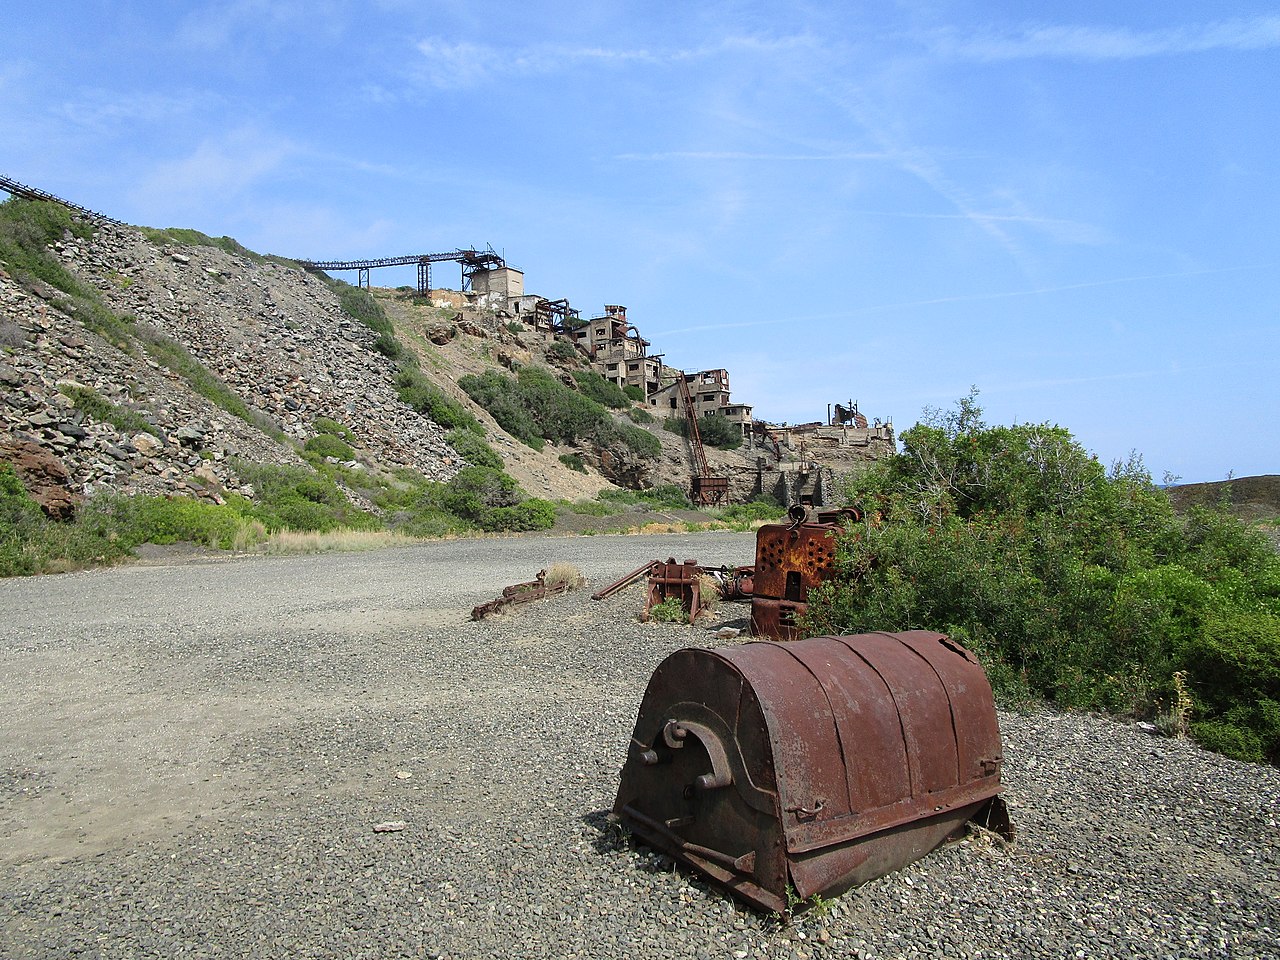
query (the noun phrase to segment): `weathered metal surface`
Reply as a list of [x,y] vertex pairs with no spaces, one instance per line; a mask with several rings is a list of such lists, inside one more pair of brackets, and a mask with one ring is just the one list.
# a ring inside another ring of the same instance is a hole
[[975,657],[943,635],[919,631],[677,651],[653,673],[639,712],[613,811],[641,839],[699,870],[740,898],[766,910],[786,909],[788,886],[800,897],[829,896],[895,870],[923,856],[973,820],[1011,835],[1000,794],[1001,741],[989,684]]
[[502,596],[472,608],[472,619],[478,621],[493,613],[510,606],[527,603],[566,592],[571,587],[567,581],[547,585],[545,581],[546,570],[538,572],[534,581],[513,585],[503,588]]
[[591,599],[599,601],[610,597],[650,573],[660,561],[655,559],[630,572],[611,584],[592,594]]
[[704,571],[695,559],[677,563],[672,557],[665,562],[654,562],[649,573],[647,602],[641,618],[647,621],[654,606],[672,598],[679,600],[689,623],[693,623],[702,612],[701,583]]
[[834,568],[836,536],[842,531],[842,521],[861,518],[857,508],[823,510],[804,505],[795,505],[789,510],[790,524],[767,524],[758,529],[751,616],[751,632],[756,636],[782,640],[794,640],[800,637],[798,620],[807,609],[809,592],[830,577]]

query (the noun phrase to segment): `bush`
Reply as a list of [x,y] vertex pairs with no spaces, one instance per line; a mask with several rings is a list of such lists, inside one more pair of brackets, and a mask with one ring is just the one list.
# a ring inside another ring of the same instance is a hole
[[459,403],[446,395],[415,369],[401,368],[396,380],[397,391],[401,401],[416,411],[446,428],[467,430],[483,436],[484,430],[480,423]]
[[379,529],[382,525],[378,518],[358,509],[349,502],[331,478],[306,467],[258,464],[236,458],[232,465],[240,477],[254,487],[258,500],[247,507],[246,512],[272,532],[284,529],[325,532],[341,527],[357,529]]
[[73,401],[73,407],[92,420],[111,424],[124,433],[146,432],[158,437],[161,431],[137,412],[111,403],[90,387],[63,385],[58,389]]
[[195,229],[173,227],[165,229],[148,228],[144,227],[141,232],[153,244],[162,245],[209,246],[258,262],[263,262],[269,259],[279,260],[279,258],[267,258],[246,248],[233,238],[225,236],[213,238]]
[[632,384],[628,384],[623,387],[623,391],[627,398],[632,401],[638,403],[643,403],[646,399],[645,391],[640,387]]
[[763,502],[751,502],[744,504],[734,504],[724,508],[721,515],[724,520],[748,524],[764,521],[778,521],[784,517],[786,512],[775,504]]
[[11,198],[0,204],[0,259],[14,278],[37,295],[48,296],[38,285],[46,284],[66,295],[67,299],[49,298],[50,304],[82,321],[85,326],[125,352],[133,351],[132,320],[115,314],[105,306],[97,290],[79,281],[55,257],[50,247],[67,235],[84,240],[93,237],[94,228],[83,219],[76,219],[68,209],[57,203]]
[[925,628],[949,633],[978,653],[996,689],[1007,697],[1039,696],[1064,706],[1157,717],[1178,710],[1184,676],[1193,701],[1192,731],[1204,744],[1243,759],[1280,760],[1280,557],[1237,519],[1197,508],[1182,522],[1135,458],[1106,472],[1059,426],[986,427],[972,394],[952,414],[933,413],[903,435],[904,451],[851,480],[845,496],[870,508],[870,517],[840,538],[834,578],[811,594],[806,631],[832,634]]
[[547,353],[564,361],[571,361],[579,358],[580,354],[576,346],[568,341],[560,339],[556,339],[549,347]]
[[676,597],[670,597],[653,606],[649,612],[651,619],[658,622],[679,623],[685,622],[687,618],[680,599]]
[[[740,427],[722,416],[712,413],[703,416],[699,421],[699,434],[704,444],[726,450],[737,449],[743,444],[743,436]],[[663,422],[664,430],[688,437],[688,419],[683,417],[668,417]]]
[[446,484],[436,486],[426,492],[427,500],[487,531],[521,531],[547,529],[555,523],[555,505],[547,501],[525,498],[517,483],[511,477],[500,471],[483,467],[467,467]]
[[313,428],[317,433],[330,435],[351,443],[355,442],[355,436],[352,430],[343,424],[328,417],[320,416],[313,421]]
[[629,406],[629,399],[625,392],[614,382],[606,379],[595,370],[574,371],[572,375],[580,390],[585,396],[606,407],[621,409]]
[[560,462],[571,469],[584,474],[588,472],[581,454],[575,453],[571,454],[561,454],[559,457]]
[[536,450],[541,450],[544,445],[539,424],[530,410],[526,407],[515,380],[493,370],[488,370],[479,375],[466,375],[458,380],[458,385],[477,403],[484,407],[507,433]]
[[585,439],[602,448],[619,443],[642,457],[653,458],[661,453],[661,445],[655,438],[638,428],[616,423],[604,406],[564,385],[545,368],[529,366],[521,369],[515,379],[492,370],[461,378],[458,383],[475,401],[485,407],[505,431],[535,449],[541,449],[543,440],[570,443]]
[[634,422],[640,424],[653,424],[657,419],[647,410],[641,407],[631,407],[626,412],[627,416]]
[[493,450],[481,435],[466,429],[453,429],[446,438],[457,454],[473,466],[486,467],[500,471],[504,465],[501,456]]
[[330,434],[319,434],[307,441],[304,446],[305,452],[321,460],[328,457],[341,461],[350,461],[354,459],[354,451],[347,443]]

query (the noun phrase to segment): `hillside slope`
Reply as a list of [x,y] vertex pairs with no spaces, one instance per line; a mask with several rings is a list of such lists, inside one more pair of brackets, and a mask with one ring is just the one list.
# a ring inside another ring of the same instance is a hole
[[[401,401],[395,384],[400,365],[379,351],[379,334],[344,311],[331,283],[281,261],[211,245],[174,242],[165,233],[153,232],[154,242],[140,229],[77,221],[77,237],[67,230],[49,246],[57,264],[89,294],[76,298],[48,284],[0,267],[0,458],[17,464],[25,479],[44,477],[36,486],[63,487],[75,496],[109,489],[128,494],[195,495],[217,500],[229,489],[251,493],[236,473],[236,458],[255,463],[304,465],[297,448],[316,434],[316,418],[329,418],[347,428],[361,465],[386,472],[405,467],[431,480],[446,481],[467,463],[449,446],[446,430]],[[566,468],[551,449],[538,453],[511,439],[455,385],[459,374],[499,365],[493,356],[460,362],[467,348],[440,349],[412,334],[405,343],[419,355],[426,378],[485,422],[489,440],[527,492],[542,497],[590,497],[610,482]],[[473,326],[476,341],[497,333]]]
[[[220,503],[228,492],[256,495],[242,475],[245,463],[307,467],[300,449],[320,433],[336,431],[352,449],[346,470],[371,471],[393,485],[403,469],[429,481],[448,481],[467,465],[428,405],[406,403],[403,380],[407,369],[479,422],[485,441],[527,495],[551,500],[591,498],[613,486],[641,489],[669,484],[688,489],[692,456],[687,440],[662,428],[665,411],[639,404],[607,414],[617,426],[593,437],[573,436],[536,449],[512,436],[459,386],[460,377],[540,367],[571,390],[591,367],[586,355],[546,330],[534,330],[456,290],[433,290],[429,300],[404,289],[359,291],[280,258],[259,256],[227,238],[211,239],[191,230],[153,230],[92,221],[52,204],[9,201],[0,233],[0,461],[12,462],[29,490],[52,515],[70,515],[80,497],[107,490],[127,494],[192,495]],[[706,451],[711,474],[729,477],[731,501],[789,489],[779,469],[803,470],[816,451],[786,444],[778,456],[763,448]],[[360,509],[379,512],[359,485],[335,470],[345,495]],[[830,450],[856,468],[881,450]],[[625,440],[638,429],[649,433],[647,454]],[[832,477],[850,464],[835,464]]]

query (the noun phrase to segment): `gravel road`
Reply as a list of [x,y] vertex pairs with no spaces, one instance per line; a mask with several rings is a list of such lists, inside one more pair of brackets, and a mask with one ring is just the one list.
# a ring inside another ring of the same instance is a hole
[[[1002,713],[1008,798],[1020,837],[1011,846],[971,837],[786,924],[738,905],[666,859],[619,837],[605,821],[640,698],[653,667],[676,648],[715,643],[705,628],[639,624],[640,587],[598,604],[582,590],[481,624],[468,621],[469,608],[554,561],[574,562],[599,586],[655,556],[742,564],[753,556],[752,535],[712,533],[645,537],[523,538],[442,542],[367,554],[192,561],[0,582],[0,836],[0,957],[673,957],[1280,957],[1280,770],[1235,763],[1128,725],[1090,716]],[[717,626],[740,621],[746,608],[724,604]],[[401,832],[373,832],[387,821],[405,821]]]

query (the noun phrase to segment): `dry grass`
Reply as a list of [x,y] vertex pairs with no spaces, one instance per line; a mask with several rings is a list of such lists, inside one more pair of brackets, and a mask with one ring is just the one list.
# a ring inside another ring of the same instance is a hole
[[546,571],[545,584],[549,587],[567,584],[569,589],[580,587],[586,583],[586,579],[579,568],[572,564],[565,562],[558,562],[551,565]]
[[721,598],[720,583],[715,577],[705,574],[699,578],[698,586],[700,607],[704,614],[709,615],[713,614],[717,604]]
[[280,531],[269,536],[258,548],[269,554],[288,554],[367,551],[416,543],[421,541],[392,531],[354,530],[342,528],[327,532],[310,532]]

